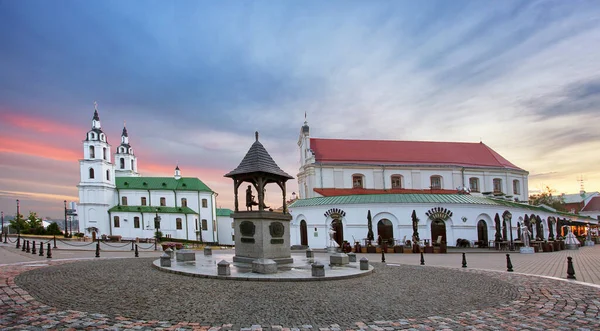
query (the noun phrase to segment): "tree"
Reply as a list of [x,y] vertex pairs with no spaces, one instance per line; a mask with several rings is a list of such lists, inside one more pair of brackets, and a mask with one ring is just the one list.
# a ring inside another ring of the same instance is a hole
[[28,216],[27,222],[29,230],[28,229],[29,233],[41,235],[41,234],[45,234],[45,230],[42,223],[41,219],[38,218],[37,213],[33,212],[30,211],[29,218]]
[[14,219],[10,221],[10,227],[11,227],[17,231],[17,233],[21,233],[28,230],[28,225],[26,221],[21,214],[17,214]]
[[50,235],[58,235],[62,234],[59,227],[57,223],[53,222],[54,223],[49,224],[46,230],[46,233]]
[[535,205],[545,205],[553,208],[559,211],[566,211],[565,203],[563,197],[559,195],[553,195],[556,191],[548,186],[546,186],[542,192],[538,194],[532,195],[529,198],[530,204]]

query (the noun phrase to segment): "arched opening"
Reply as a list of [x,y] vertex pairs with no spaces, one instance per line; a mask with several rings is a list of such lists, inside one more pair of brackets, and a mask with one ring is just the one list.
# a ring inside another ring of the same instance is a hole
[[479,247],[487,247],[488,243],[488,228],[487,223],[483,220],[479,220],[477,226],[477,231],[478,237]]
[[120,158],[120,169],[124,169],[125,167],[125,160],[124,158]]
[[337,244],[341,247],[343,243],[344,239],[343,232],[343,226],[342,221],[338,219],[334,219],[331,223],[331,228],[335,231],[334,238]]
[[103,158],[104,160],[108,160],[107,154],[107,150],[105,146],[103,149]]
[[95,150],[94,146],[89,146],[89,152],[90,158],[93,158],[91,159],[95,158]]
[[391,221],[387,219],[382,219],[377,223],[377,227],[378,235],[381,239],[383,243],[387,241],[388,245],[393,245],[393,225]]
[[446,233],[446,227],[445,222],[439,219],[437,219],[432,221],[431,226],[431,239],[433,242],[437,242],[439,236],[441,236],[441,241],[443,242],[447,242]]
[[305,220],[302,220],[300,223],[300,237],[301,245],[304,246],[308,246],[308,241],[307,224]]
[[90,179],[94,179],[95,175],[94,177],[94,170],[95,169],[91,168],[89,170],[89,177]]

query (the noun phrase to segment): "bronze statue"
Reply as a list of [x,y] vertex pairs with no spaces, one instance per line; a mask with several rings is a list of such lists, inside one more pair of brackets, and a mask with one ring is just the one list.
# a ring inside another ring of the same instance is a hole
[[257,206],[258,204],[258,203],[254,201],[255,196],[251,194],[253,193],[252,192],[251,185],[248,185],[246,192],[246,203],[247,211],[252,211],[252,206]]

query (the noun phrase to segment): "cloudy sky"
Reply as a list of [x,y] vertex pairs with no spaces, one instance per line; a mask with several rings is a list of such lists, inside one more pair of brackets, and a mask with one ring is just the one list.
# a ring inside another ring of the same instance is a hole
[[[103,129],[114,149],[119,143],[124,120],[143,176],[171,176],[178,162],[184,176],[198,177],[218,193],[218,205],[232,207],[232,181],[222,176],[237,166],[254,140],[254,131],[260,131],[262,143],[284,170],[295,176],[298,170],[297,136],[306,111],[313,137],[483,142],[520,167],[530,171],[530,190],[548,185],[563,193],[579,192],[578,177],[584,176],[586,191],[600,190],[600,129],[600,4],[596,1],[232,1],[23,1],[0,0],[0,210],[14,215],[16,198],[21,200],[23,214],[32,209],[42,216],[62,217],[63,200],[76,201],[83,138],[92,125],[93,101],[97,101]],[[267,192],[268,199],[277,206],[277,194]],[[294,179],[287,191],[298,189]]]

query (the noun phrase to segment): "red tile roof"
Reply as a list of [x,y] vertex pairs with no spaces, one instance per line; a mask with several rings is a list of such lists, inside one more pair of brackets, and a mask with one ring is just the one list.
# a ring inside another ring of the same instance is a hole
[[318,188],[312,189],[317,193],[325,197],[336,196],[354,195],[379,194],[446,194],[457,194],[457,190],[431,189],[384,189],[371,189],[355,188],[347,189],[325,188],[324,189]]
[[523,170],[507,160],[483,143],[438,142],[414,141],[370,140],[354,140],[310,138],[310,148],[314,151],[317,162],[330,163],[392,164],[439,165],[452,165],[472,167],[491,167]]
[[593,197],[583,209],[580,210],[583,212],[596,211],[600,211],[600,196],[596,196],[598,197]]

